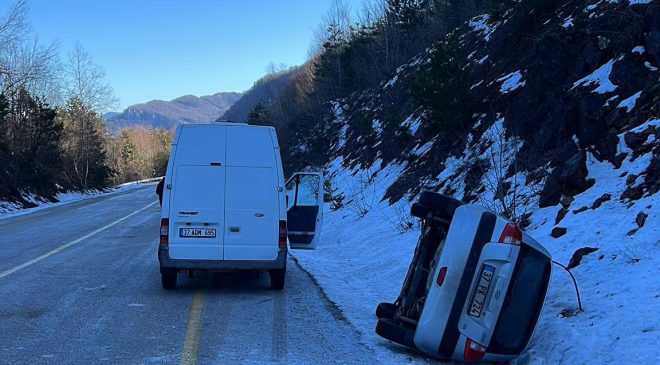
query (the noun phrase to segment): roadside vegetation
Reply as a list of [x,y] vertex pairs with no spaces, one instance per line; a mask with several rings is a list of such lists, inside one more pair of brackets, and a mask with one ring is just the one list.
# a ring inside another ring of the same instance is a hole
[[65,53],[56,43],[43,44],[27,22],[28,7],[24,0],[19,0],[4,14],[0,14],[0,200],[9,200],[28,205],[25,195],[33,195],[53,200],[57,193],[73,190],[103,189],[115,184],[137,179],[164,175],[172,132],[157,129],[129,128],[111,136],[101,115],[118,105],[111,86],[106,82],[104,70],[93,62],[92,56],[79,44]]

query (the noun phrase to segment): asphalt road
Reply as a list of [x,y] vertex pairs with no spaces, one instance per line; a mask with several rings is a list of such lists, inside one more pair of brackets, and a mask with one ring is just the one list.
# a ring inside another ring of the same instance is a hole
[[270,290],[268,274],[201,274],[191,278],[180,276],[178,290],[169,293],[161,289],[157,257],[157,239],[160,211],[152,185],[146,187],[41,210],[27,215],[0,220],[0,364],[232,364],[236,363],[259,364],[326,364],[377,363],[373,353],[361,343],[359,335],[334,308],[310,279],[293,261],[289,260],[285,290],[280,292]]

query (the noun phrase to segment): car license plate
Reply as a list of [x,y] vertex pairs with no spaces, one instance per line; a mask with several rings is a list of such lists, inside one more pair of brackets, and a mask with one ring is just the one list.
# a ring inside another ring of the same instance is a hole
[[179,236],[189,238],[216,238],[216,229],[212,228],[179,228]]
[[488,265],[484,264],[481,271],[479,281],[473,295],[473,298],[468,311],[468,314],[475,317],[479,317],[481,315],[490,286],[494,275],[495,267]]

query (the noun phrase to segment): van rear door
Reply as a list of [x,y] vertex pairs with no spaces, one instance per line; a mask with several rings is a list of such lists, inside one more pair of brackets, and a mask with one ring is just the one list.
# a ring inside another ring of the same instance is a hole
[[225,229],[224,260],[275,260],[278,255],[280,204],[275,143],[268,128],[243,125],[227,126],[227,149],[225,219]]
[[287,217],[288,235],[289,243],[292,248],[299,248],[314,249],[319,241],[323,215],[323,199],[324,195],[323,186],[324,182],[322,173],[312,172],[301,172],[293,175],[286,183],[287,209]]
[[198,125],[184,125],[181,129],[175,153],[170,200],[170,234],[169,252],[172,259],[223,260],[223,245],[225,192],[224,188],[226,175],[225,154],[226,128],[220,126]]

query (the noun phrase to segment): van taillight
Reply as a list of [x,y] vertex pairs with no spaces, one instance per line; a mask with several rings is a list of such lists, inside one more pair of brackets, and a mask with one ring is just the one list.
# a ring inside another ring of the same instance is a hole
[[464,360],[467,362],[475,361],[479,361],[483,359],[487,350],[485,347],[477,343],[470,339],[467,339],[464,351]]
[[160,233],[160,244],[162,245],[166,245],[168,244],[169,224],[169,219],[167,218],[163,218],[162,220],[161,218]]
[[284,220],[280,220],[279,223],[279,243],[278,241],[279,248],[283,248],[286,249],[287,245],[287,222]]
[[522,231],[512,223],[508,223],[505,228],[498,242],[507,244],[520,245],[522,241]]

